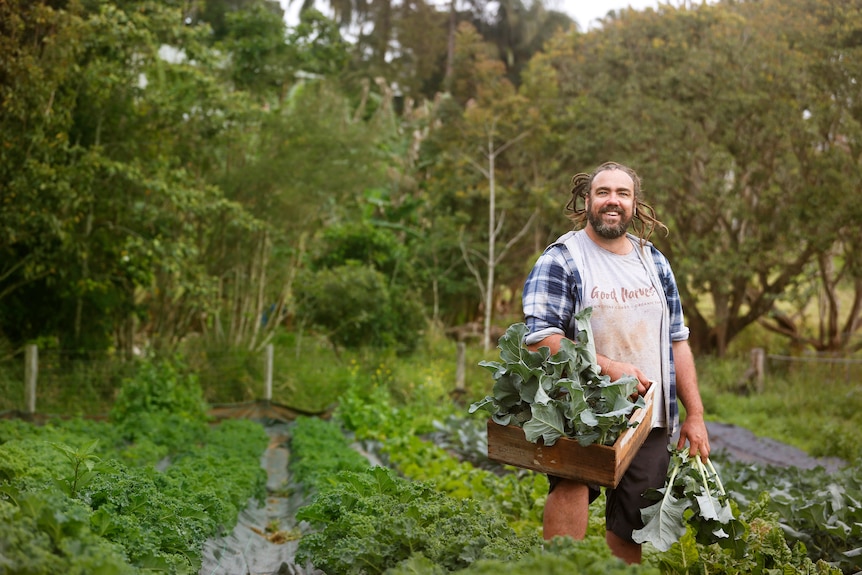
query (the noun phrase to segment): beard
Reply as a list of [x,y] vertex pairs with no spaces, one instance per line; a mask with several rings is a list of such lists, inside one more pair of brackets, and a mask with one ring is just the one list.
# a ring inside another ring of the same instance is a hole
[[[624,235],[627,231],[632,221],[632,216],[626,218],[624,210],[617,208],[606,208],[597,213],[591,209],[587,209],[587,219],[590,225],[600,237],[607,239],[615,239]],[[614,225],[605,224],[602,219],[601,215],[610,212],[615,212],[620,214],[621,218],[618,224]]]

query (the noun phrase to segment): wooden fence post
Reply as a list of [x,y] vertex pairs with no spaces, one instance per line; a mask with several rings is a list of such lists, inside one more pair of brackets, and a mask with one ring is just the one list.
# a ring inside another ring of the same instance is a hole
[[25,352],[25,396],[27,407],[28,414],[35,414],[36,408],[36,395],[38,372],[38,347],[34,344],[26,345]]
[[460,397],[465,392],[466,354],[466,343],[460,340],[457,344],[457,357],[455,381],[455,392],[456,397]]
[[265,369],[264,375],[265,381],[264,399],[269,402],[272,398],[273,361],[274,355],[274,348],[273,344],[268,344],[265,349],[266,350]]
[[754,375],[755,388],[758,393],[762,393],[764,389],[765,353],[764,348],[754,348],[751,352],[751,365]]

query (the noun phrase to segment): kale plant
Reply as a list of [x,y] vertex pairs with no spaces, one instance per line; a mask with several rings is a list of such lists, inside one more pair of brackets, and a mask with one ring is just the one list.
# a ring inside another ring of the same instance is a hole
[[423,556],[446,572],[459,571],[480,560],[487,559],[509,562],[517,560],[540,543],[537,534],[519,537],[498,512],[473,499],[458,499],[439,492],[430,484],[402,479],[394,471],[381,467],[374,467],[363,472],[343,471],[332,477],[329,485],[323,485],[311,504],[299,509],[295,517],[301,521],[308,521],[316,530],[303,536],[298,546],[297,559],[299,563],[310,562],[322,572],[345,575],[368,575],[381,574],[414,556]]
[[625,376],[615,381],[600,373],[590,323],[591,308],[587,308],[575,316],[578,332],[575,341],[562,339],[559,352],[551,356],[548,346],[532,352],[522,344],[528,328],[522,323],[512,324],[499,341],[500,361],[482,361],[479,365],[489,370],[494,380],[493,394],[470,406],[470,414],[482,409],[490,412],[494,421],[502,425],[517,425],[523,427],[527,440],[536,443],[541,436],[545,445],[551,446],[561,437],[575,438],[583,447],[594,444],[612,445],[623,431],[633,426],[629,419],[634,409],[646,407],[642,396],[633,403],[630,398],[636,391],[638,380],[632,376]]

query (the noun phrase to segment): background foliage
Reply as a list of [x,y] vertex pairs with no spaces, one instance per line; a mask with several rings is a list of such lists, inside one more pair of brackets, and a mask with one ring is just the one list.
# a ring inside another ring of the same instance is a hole
[[[569,177],[611,158],[631,165],[643,176],[647,198],[671,232],[652,238],[673,261],[697,352],[724,357],[758,345],[778,354],[857,352],[862,299],[859,186],[862,107],[858,95],[862,2],[855,0],[726,1],[612,13],[589,32],[541,4],[456,2],[445,6],[385,1],[307,5],[298,24],[286,27],[280,5],[270,0],[151,1],[145,0],[7,0],[0,9],[0,352],[14,358],[27,343],[61,351],[59,364],[85,357],[126,358],[183,351],[198,368],[230,356],[234,396],[250,393],[246,380],[266,343],[289,341],[299,351],[305,337],[323,337],[337,350],[367,347],[413,354],[425,333],[441,333],[489,348],[505,326],[520,319],[520,286],[539,251],[570,226],[562,213]],[[118,386],[111,382],[95,392],[108,401]]]

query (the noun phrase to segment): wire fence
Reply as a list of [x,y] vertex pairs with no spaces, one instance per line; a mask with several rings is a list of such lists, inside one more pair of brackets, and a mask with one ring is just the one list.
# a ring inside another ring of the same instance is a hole
[[851,356],[828,353],[821,353],[807,355],[795,356],[767,354],[769,373],[778,373],[790,376],[799,375],[812,375],[819,379],[828,380],[843,379],[847,381],[862,381],[862,358]]
[[50,407],[51,411],[66,414],[77,414],[85,404],[88,411],[94,406],[107,407],[113,397],[114,390],[118,389],[124,377],[130,376],[134,364],[119,359],[81,352],[71,352],[53,349],[33,351],[34,346],[18,351],[0,363],[0,388],[3,392],[0,402],[0,410],[7,411],[35,412],[38,406]]
[[750,390],[761,392],[773,388],[776,382],[800,381],[807,383],[818,383],[827,384],[831,382],[857,383],[862,384],[862,358],[858,354],[820,353],[810,352],[798,355],[767,354],[763,348],[756,348],[751,350],[749,367],[739,382]]
[[[28,346],[0,359],[0,412],[36,413],[56,415],[96,415],[108,413],[124,381],[134,377],[138,369],[140,357],[130,359],[101,352],[69,351],[54,349],[39,349],[34,346]],[[212,403],[229,403],[272,398],[273,386],[273,348],[269,346],[261,352],[228,351],[186,355],[184,361],[189,372],[196,374],[205,393],[205,399]]]

